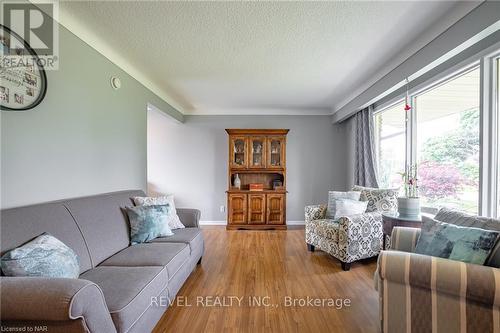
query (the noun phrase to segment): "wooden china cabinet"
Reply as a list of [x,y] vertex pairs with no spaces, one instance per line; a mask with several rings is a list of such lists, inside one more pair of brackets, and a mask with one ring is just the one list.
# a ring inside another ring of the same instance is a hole
[[[286,136],[289,129],[225,129],[229,135],[229,155],[227,200],[228,204],[227,229],[286,229]],[[240,182],[240,188],[235,187],[235,182],[238,178]]]

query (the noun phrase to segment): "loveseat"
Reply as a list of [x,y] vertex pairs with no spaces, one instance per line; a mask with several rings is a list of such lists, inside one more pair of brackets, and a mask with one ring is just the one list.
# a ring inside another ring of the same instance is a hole
[[[381,321],[381,331],[385,333],[403,332],[497,332],[500,326],[500,255],[500,242],[498,241],[484,266],[414,253],[421,230],[416,228],[395,227],[391,234],[391,251],[381,251],[375,276],[375,286],[379,293]],[[442,208],[435,217],[436,220],[457,225],[491,230],[500,231],[500,220],[470,215]]]
[[1,254],[14,248],[45,232],[51,234],[71,248],[79,256],[80,274],[79,279],[27,277],[0,277],[1,307],[1,321],[2,331],[9,329],[37,329],[50,332],[148,332],[152,330],[190,274],[201,261],[204,251],[204,238],[198,226],[200,212],[195,209],[176,209],[181,221],[187,228],[174,230],[175,235],[156,239],[151,242],[130,246],[129,224],[123,207],[133,206],[132,197],[146,195],[141,191],[134,190],[117,192],[5,210],[1,211]]

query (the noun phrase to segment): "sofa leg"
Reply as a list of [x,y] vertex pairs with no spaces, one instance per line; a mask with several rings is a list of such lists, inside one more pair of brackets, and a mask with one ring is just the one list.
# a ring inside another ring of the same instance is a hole
[[307,244],[307,247],[308,251],[313,252],[315,251],[315,246],[310,244]]
[[200,257],[199,261],[198,259],[197,265],[200,265],[202,261],[202,257]]
[[350,269],[351,263],[341,262],[341,266],[344,271],[349,271]]

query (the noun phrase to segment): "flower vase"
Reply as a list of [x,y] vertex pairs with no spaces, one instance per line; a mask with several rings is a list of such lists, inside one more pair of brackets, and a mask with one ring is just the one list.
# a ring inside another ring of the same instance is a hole
[[415,217],[419,215],[420,213],[420,198],[418,197],[399,197],[397,198],[398,204],[398,212],[400,216],[405,217]]

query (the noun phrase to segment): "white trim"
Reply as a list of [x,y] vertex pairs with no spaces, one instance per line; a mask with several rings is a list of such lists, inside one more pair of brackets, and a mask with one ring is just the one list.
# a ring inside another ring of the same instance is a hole
[[219,220],[221,221],[199,221],[199,225],[227,225],[227,221],[223,220]]
[[198,108],[189,110],[185,110],[184,115],[194,115],[198,116],[211,115],[242,115],[240,116],[249,115],[294,115],[317,116],[330,116],[333,114],[331,108],[320,108],[316,107],[306,108],[308,107],[300,108],[281,108],[278,107],[274,108]]
[[305,225],[305,221],[287,221],[287,225],[293,226],[296,225]]
[[[221,220],[217,221],[199,221],[199,225],[227,225],[227,221],[225,220]],[[305,221],[302,221],[299,220],[295,221],[287,221],[287,225],[293,226],[298,225],[305,225]]]
[[170,114],[161,110],[153,104],[149,102],[147,104],[147,111],[153,111],[165,116],[166,116],[167,119],[177,124],[182,124],[182,121],[181,121]]

